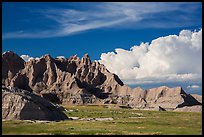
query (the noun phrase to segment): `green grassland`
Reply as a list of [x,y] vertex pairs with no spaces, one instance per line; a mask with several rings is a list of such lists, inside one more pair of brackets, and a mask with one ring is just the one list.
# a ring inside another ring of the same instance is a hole
[[202,135],[202,113],[190,112],[181,112],[159,111],[141,110],[137,110],[121,108],[108,108],[104,106],[97,106],[93,105],[87,106],[70,106],[66,105],[63,107],[73,111],[68,112],[64,112],[71,117],[88,118],[113,118],[113,120],[107,121],[97,121],[75,120],[69,120],[57,122],[43,123],[33,123],[29,121],[22,121],[18,120],[14,121],[2,121],[2,134],[45,134],[58,135],[63,134],[86,135],[115,135],[113,134],[122,135],[134,135],[138,134],[159,135],[169,135],[173,134],[184,135]]

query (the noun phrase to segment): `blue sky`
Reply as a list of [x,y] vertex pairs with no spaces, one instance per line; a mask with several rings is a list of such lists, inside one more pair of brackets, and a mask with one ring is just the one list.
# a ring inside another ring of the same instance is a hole
[[97,2],[93,3],[87,2],[64,2],[66,3],[58,2],[22,2],[18,3],[14,2],[2,2],[2,52],[11,50],[15,52],[19,55],[28,55],[32,57],[39,57],[45,54],[50,54],[54,57],[59,56],[69,57],[75,54],[81,57],[86,53],[88,53],[92,60],[100,60],[101,54],[111,52],[118,48],[128,50],[135,45],[140,45],[141,42],[150,42],[157,38],[172,35],[179,35],[180,31],[187,29],[192,31],[200,29],[202,26],[202,2],[188,2],[184,3],[178,2],[147,2],[149,3],[136,2],[132,3],[128,2],[123,3],[105,2]]

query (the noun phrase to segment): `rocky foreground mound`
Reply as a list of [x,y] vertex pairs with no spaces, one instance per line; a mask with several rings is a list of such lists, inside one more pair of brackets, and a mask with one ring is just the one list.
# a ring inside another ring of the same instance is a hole
[[56,106],[45,99],[28,91],[12,87],[6,88],[7,87],[2,87],[2,119],[13,120],[13,119],[22,120],[43,120],[54,121],[65,120],[69,118]]
[[190,107],[196,105],[201,105],[201,102],[195,99],[201,97],[194,97],[189,94],[186,94],[181,87],[172,88],[164,87],[166,86],[145,90],[144,90],[139,87],[132,89],[126,85],[125,86],[118,76],[108,71],[104,65],[96,61],[92,62],[86,53],[81,60],[75,55],[71,57],[66,59],[60,58],[53,58],[49,55],[45,55],[38,59],[34,59],[27,62],[25,62],[16,54],[12,52],[7,52],[2,55],[2,81],[5,86],[17,87],[23,89],[33,92],[52,102],[56,103],[71,104],[112,104],[127,105],[132,108],[153,109],[162,108],[165,110],[173,110],[177,108],[181,108],[186,106]]

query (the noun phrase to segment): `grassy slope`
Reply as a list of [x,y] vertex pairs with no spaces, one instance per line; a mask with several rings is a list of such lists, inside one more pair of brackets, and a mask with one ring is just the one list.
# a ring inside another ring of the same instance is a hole
[[89,121],[71,120],[58,122],[44,123],[33,123],[26,121],[3,121],[2,128],[3,129],[2,133],[5,134],[90,134],[150,134],[202,134],[202,113],[184,112],[166,112],[143,110],[122,109],[116,108],[105,108],[102,106],[66,106],[64,107],[74,111],[65,113],[69,116],[84,118],[88,118],[111,117],[115,120],[109,121]]

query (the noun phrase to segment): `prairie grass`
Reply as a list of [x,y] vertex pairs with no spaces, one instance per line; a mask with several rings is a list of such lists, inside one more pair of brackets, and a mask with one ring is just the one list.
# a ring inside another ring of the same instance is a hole
[[116,108],[107,108],[104,106],[91,105],[81,106],[74,106],[64,105],[65,108],[72,111],[67,112],[63,112],[70,117],[89,118],[112,118],[115,120],[105,121],[96,121],[74,120],[69,120],[57,122],[41,123],[35,123],[27,121],[14,120],[6,121],[2,121],[2,134],[37,134],[60,135],[96,135],[138,135],[142,134],[149,135],[202,135],[202,113],[190,112],[179,112],[161,111],[139,110],[128,109]]

